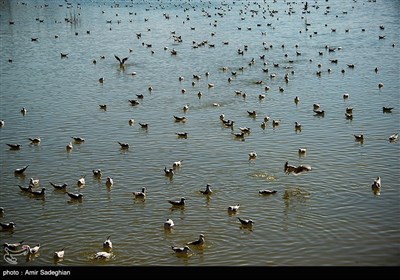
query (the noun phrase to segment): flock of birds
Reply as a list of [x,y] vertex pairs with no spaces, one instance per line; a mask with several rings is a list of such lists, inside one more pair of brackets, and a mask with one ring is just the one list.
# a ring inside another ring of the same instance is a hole
[[[30,196],[44,199],[46,194],[46,187],[40,187],[40,182],[38,178],[30,178],[28,186],[18,185],[20,191]],[[236,125],[234,120],[228,118],[222,113],[219,120],[223,126],[232,130],[231,134],[236,139],[243,140],[252,132],[250,127],[240,127],[238,132],[233,131]],[[3,243],[4,251],[13,252],[25,249],[30,256],[37,254],[40,249],[40,244],[33,246],[27,245],[23,241],[15,243]],[[180,246],[172,245],[171,248],[174,253],[181,254],[188,254],[192,252],[191,247],[203,246],[205,242],[205,236],[202,232],[197,239]],[[64,183],[58,184],[53,182],[49,182],[54,189],[65,192],[71,201],[83,201],[84,195],[80,192],[73,192],[68,190],[68,184]],[[103,243],[103,251],[95,252],[93,259],[110,259],[112,255],[113,244],[109,235]],[[291,165],[287,160],[283,168],[285,173],[295,175],[312,171],[312,167],[304,164],[298,165]],[[172,163],[171,167],[164,166],[164,175],[171,179],[182,165],[183,160],[179,160]],[[69,152],[74,149],[74,144],[81,144],[85,142],[85,138],[73,136],[71,141],[64,148]],[[239,223],[242,227],[251,229],[255,222],[251,219],[237,217]],[[145,200],[147,196],[147,188],[143,187],[140,191],[131,192],[134,198]],[[376,177],[371,186],[374,193],[379,194],[381,190],[381,177]],[[13,222],[1,222],[0,225],[3,231],[13,231],[17,225]],[[173,207],[184,207],[186,198],[182,197],[178,200],[167,200]],[[321,110],[321,105],[316,102],[313,106],[313,111],[316,116],[324,116],[326,110]],[[59,250],[54,251],[54,259],[63,260],[65,253],[65,247]],[[121,69],[130,58],[114,55]],[[144,97],[142,94],[137,94],[137,99],[128,99],[129,103],[133,106],[137,106]],[[24,175],[29,166],[29,164],[14,170],[15,176]],[[174,221],[169,217],[164,223],[164,229],[169,230],[175,227]],[[198,190],[202,194],[208,196],[213,194],[212,186],[208,183],[204,190]],[[259,189],[259,195],[272,195],[278,192],[273,189]],[[236,214],[241,204],[235,204],[227,207],[228,212]],[[175,121],[184,123],[188,120],[187,116],[172,115]],[[20,143],[6,143],[11,150],[20,150],[22,146]],[[353,119],[352,107],[347,107],[345,114],[346,119]],[[103,172],[99,169],[92,169],[93,177],[101,178]],[[264,130],[270,120],[270,116],[265,116],[260,125]],[[121,149],[125,150],[131,148],[129,143],[117,141]],[[81,176],[76,183],[79,188],[85,186],[85,176]],[[114,183],[112,176],[107,176],[105,184],[109,189]],[[213,48],[208,42],[193,43],[193,49],[208,45]],[[40,137],[27,139],[34,145],[38,145],[42,142]],[[248,160],[256,160],[258,154],[254,151],[248,153]],[[387,137],[390,142],[398,141],[398,132]],[[257,110],[247,110],[248,116],[254,118],[258,116]],[[356,141],[363,142],[365,138],[364,134],[353,135]],[[175,134],[181,138],[188,138],[188,132],[180,131]],[[295,131],[301,131],[302,127],[301,122],[295,121],[294,125]],[[199,74],[193,74],[193,87],[201,78]],[[280,125],[281,119],[272,119],[271,123],[274,127]],[[264,63],[263,71],[268,73],[267,63],[261,55],[260,58]],[[290,74],[295,75],[293,70],[285,75],[284,80],[288,84]],[[267,13],[264,18],[268,16],[274,17],[275,11],[263,10]],[[173,33],[173,39],[178,43],[182,41],[181,37]],[[243,91],[239,90],[234,93],[246,98],[247,94]],[[383,107],[383,112],[388,113],[392,112],[393,107]],[[248,50],[245,45],[243,49],[238,49],[238,54],[242,55]],[[183,112],[188,112],[191,104],[186,104],[182,107]],[[303,154],[307,153],[307,148],[299,147],[298,153]],[[28,111],[26,107],[22,107],[20,113],[25,116]],[[149,123],[139,123],[141,128],[148,129]],[[171,49],[171,55],[180,55],[176,49]],[[107,110],[107,104],[99,104],[101,110]],[[6,126],[6,120],[0,120],[0,128]],[[325,46],[329,52],[334,52],[336,48]],[[300,101],[300,97],[296,96],[293,100],[297,105]],[[232,72],[232,77],[228,78],[229,83],[238,73]],[[105,77],[101,77],[98,81],[102,84],[106,81]],[[61,53],[61,58],[68,58],[68,53]],[[265,99],[265,94],[259,94],[259,100]],[[134,125],[135,119],[129,119],[129,125]],[[255,59],[248,62],[250,66],[255,64]],[[208,88],[214,87],[214,83],[207,83]],[[265,44],[265,51],[273,47]],[[273,79],[277,76],[273,72],[269,77]],[[349,95],[345,93],[342,98],[348,99]],[[354,68],[354,64],[347,64],[349,68]],[[269,91],[270,87],[265,85],[264,90]],[[4,214],[4,208],[0,208],[0,214]],[[379,83],[378,87],[383,89],[383,83]],[[296,50],[296,55],[301,55],[301,51]],[[256,84],[264,84],[264,81],[257,81]],[[180,76],[178,81],[183,81],[184,77]],[[279,87],[280,92],[284,91],[284,87]],[[137,37],[141,39],[141,34],[137,32]],[[316,75],[321,75],[322,71],[317,71]],[[202,98],[200,90],[197,97]],[[334,59],[330,63],[338,63]],[[37,41],[37,38],[32,38],[32,41]],[[278,68],[278,63],[272,66]],[[212,105],[218,107],[218,102]],[[263,7],[258,3],[259,9]],[[182,94],[187,90],[182,89]],[[303,12],[307,12],[306,6]],[[147,90],[152,91],[151,86]],[[97,60],[93,60],[94,65]],[[136,75],[136,71],[131,74]],[[376,67],[375,72],[379,71]],[[206,76],[210,74],[207,71]]]

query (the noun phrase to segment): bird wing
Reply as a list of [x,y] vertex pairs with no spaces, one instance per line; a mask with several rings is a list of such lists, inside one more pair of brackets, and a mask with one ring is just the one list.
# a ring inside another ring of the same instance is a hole
[[126,57],[122,59],[122,63],[125,63],[128,59],[128,57]]
[[114,55],[117,60],[121,63],[122,63],[121,59],[116,55]]

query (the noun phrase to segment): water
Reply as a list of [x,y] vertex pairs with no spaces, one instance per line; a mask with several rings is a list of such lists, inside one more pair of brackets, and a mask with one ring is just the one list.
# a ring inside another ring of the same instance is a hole
[[[391,266],[400,264],[399,195],[399,143],[387,141],[390,135],[399,131],[399,1],[309,1],[308,13],[303,13],[304,2],[193,1],[170,1],[25,1],[1,1],[0,19],[1,49],[1,94],[0,117],[6,124],[0,128],[1,182],[0,206],[6,209],[0,221],[17,223],[15,231],[0,231],[1,242],[41,244],[40,252],[30,258],[16,257],[19,265],[98,266]],[[206,235],[204,249],[194,248],[189,256],[175,256],[170,246],[183,244],[197,239],[200,233]],[[17,185],[27,186],[31,177],[40,179],[40,186],[46,188],[46,199],[36,199],[21,192]],[[109,234],[114,244],[111,260],[99,261],[93,258]],[[69,192],[83,192],[83,202],[71,203],[65,192],[54,190],[50,183],[67,183]],[[293,165],[306,164],[312,166],[312,171],[302,175],[285,174],[283,167],[286,161]],[[163,170],[177,160],[184,160],[172,179],[166,177]],[[185,209],[173,209],[167,201],[183,197],[187,198]],[[231,134],[239,132],[239,127],[251,127],[251,133],[241,142]],[[382,177],[382,191],[378,196],[372,192],[371,185],[376,176]],[[70,153],[65,148],[73,136],[85,137],[85,143],[75,145]],[[252,229],[241,228],[237,217],[252,219],[255,223]],[[135,200],[131,192],[147,188],[146,201]],[[53,252],[65,247],[65,258],[54,263]],[[164,230],[163,223],[168,217],[174,220],[175,228],[170,232]],[[313,116],[313,103],[320,103],[325,117]],[[219,116],[236,121],[233,130],[222,125]],[[278,190],[276,194],[261,197],[257,192],[265,188]],[[30,164],[24,176],[14,176],[14,169]],[[131,106],[128,99],[137,99],[136,93],[145,95],[138,106]],[[200,193],[210,183],[214,192],[208,199]],[[353,120],[347,120],[344,115],[347,106],[353,106]],[[241,204],[238,214],[228,214],[227,207]],[[21,150],[10,150],[6,143],[21,143]],[[93,178],[92,169],[103,170],[102,179]],[[355,142],[353,134],[365,134],[364,143]],[[40,145],[30,145],[29,137],[41,137]],[[115,56],[129,58],[121,69]],[[79,188],[76,181],[85,174],[86,186]],[[105,186],[107,175],[115,180],[111,189]],[[175,122],[174,115],[187,117],[187,123]],[[129,150],[121,150],[118,141],[130,143]],[[188,139],[177,138],[176,132],[188,132]],[[248,152],[257,152],[257,159],[249,161]],[[302,131],[295,131],[294,121],[302,123]],[[264,130],[261,125],[265,116],[271,118]],[[382,106],[394,108],[391,113],[383,113]],[[306,155],[297,154],[300,147],[307,147]],[[246,98],[234,93],[237,89],[247,93]],[[138,123],[149,123],[149,130],[142,129]],[[281,120],[280,126],[272,126],[272,119]],[[174,42],[173,33],[182,38],[182,42]],[[23,106],[28,110],[25,116],[19,112]],[[107,111],[100,109],[99,104],[107,104]],[[283,80],[286,72],[290,78],[288,84]],[[254,119],[246,111],[258,112]],[[185,104],[191,105],[186,113],[182,109]],[[127,122],[130,118],[136,121],[131,127]],[[301,102],[294,104],[295,96],[299,96]],[[68,58],[61,58],[60,53],[68,53]],[[194,74],[202,76],[200,80],[193,79]],[[0,265],[9,265],[2,257]],[[337,48],[330,53],[326,47]],[[178,55],[170,55],[173,48]]]

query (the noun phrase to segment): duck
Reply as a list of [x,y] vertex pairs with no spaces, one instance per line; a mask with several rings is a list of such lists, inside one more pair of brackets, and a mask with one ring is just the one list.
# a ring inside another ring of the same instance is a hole
[[55,189],[60,190],[65,190],[68,185],[66,183],[60,184],[55,184],[51,182],[50,183]]
[[389,141],[392,142],[397,141],[398,137],[398,133],[396,133],[389,136]]
[[133,126],[135,122],[135,120],[133,119],[129,119],[128,122],[130,126]]
[[373,191],[376,192],[380,192],[381,188],[381,178],[379,175],[373,182],[371,186]]
[[295,121],[295,129],[297,130],[301,130],[302,126],[299,122]]
[[25,167],[15,169],[14,172],[15,174],[19,174],[19,175],[24,173],[25,171],[29,166],[30,165],[28,165],[24,166]]
[[107,105],[105,104],[99,104],[100,109],[104,110],[105,112],[107,109]]
[[189,110],[189,104],[185,104],[183,107],[183,111],[185,112]]
[[110,237],[112,236],[108,236],[104,242],[103,243],[103,248],[106,249],[112,249],[113,245],[111,240]]
[[108,252],[102,251],[98,252],[97,252],[94,257],[96,259],[110,259],[112,254]]
[[240,207],[240,204],[238,204],[234,205],[228,206],[228,211],[231,212],[237,212]]
[[200,246],[204,244],[205,243],[205,239],[204,234],[200,234],[199,237],[199,239],[194,241],[188,242],[185,244],[187,245]]
[[326,111],[322,110],[321,110],[317,109],[319,110],[314,110],[315,116],[324,116],[324,112]]
[[168,218],[164,223],[164,228],[166,229],[170,229],[174,227],[175,225],[172,219]]
[[212,185],[208,184],[207,183],[206,188],[205,190],[200,190],[199,192],[205,195],[208,195],[212,194],[211,186]]
[[56,259],[60,259],[64,258],[65,253],[65,249],[63,247],[61,250],[57,251],[54,252],[53,257]]
[[106,186],[109,187],[113,186],[113,179],[111,177],[107,177],[106,180]]
[[249,127],[239,127],[239,130],[245,133],[249,134],[251,132],[251,128]]
[[126,143],[118,142],[122,150],[123,149],[128,149],[129,147],[129,143]]
[[294,99],[294,101],[297,105],[299,103],[300,99],[297,95]]
[[21,146],[21,144],[17,143],[6,143],[6,145],[10,147],[10,150],[20,150]]
[[262,195],[268,195],[277,193],[277,191],[275,190],[265,189],[261,189],[263,190],[259,190],[259,194]]
[[185,199],[185,197],[181,197],[181,199],[179,200],[168,200],[169,203],[173,205],[171,206],[184,206],[185,204],[186,197]]
[[252,111],[247,111],[249,116],[252,117],[256,117],[257,115],[256,111],[254,110]]
[[83,198],[83,194],[81,193],[75,193],[67,192],[68,195],[71,199],[75,200],[79,200]]
[[147,129],[148,129],[149,124],[147,123],[140,123],[138,124],[142,127],[140,128]]
[[255,222],[251,219],[243,219],[239,217],[238,218],[239,222],[240,220],[241,225],[247,227],[251,227],[254,223]]
[[136,199],[137,198],[145,198],[146,196],[146,187],[143,187],[141,191],[136,192],[132,192]]
[[188,254],[191,250],[187,245],[183,247],[175,246],[171,246],[172,250],[176,253],[181,254]]
[[288,161],[286,161],[284,166],[284,170],[286,174],[292,173],[298,174],[303,172],[307,172],[312,170],[311,166],[306,165],[302,165],[296,166],[290,165],[289,166]]
[[13,222],[0,222],[0,227],[1,225],[2,230],[14,230],[16,226],[17,225]]

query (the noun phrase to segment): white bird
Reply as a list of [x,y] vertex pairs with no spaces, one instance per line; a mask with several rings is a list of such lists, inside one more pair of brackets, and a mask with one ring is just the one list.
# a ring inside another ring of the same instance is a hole
[[168,218],[170,219],[167,219],[164,223],[164,228],[166,229],[170,229],[174,227],[175,225],[172,219]]
[[5,125],[5,121],[4,120],[0,120],[0,127],[3,127]]
[[101,252],[97,252],[94,257],[96,259],[110,259],[111,257],[111,253],[103,251],[99,251]]
[[249,155],[249,160],[256,159],[257,157],[257,153],[255,152],[251,152],[247,155]]
[[30,180],[30,181],[29,185],[34,186],[38,186],[40,182],[40,179],[39,178],[35,179],[31,177]]
[[254,221],[250,219],[243,219],[239,217],[238,218],[239,222],[240,220],[241,225],[247,227],[251,227],[254,223]]
[[79,178],[81,179],[78,179],[77,184],[79,187],[86,185],[85,184],[85,175],[84,175]]
[[307,151],[307,149],[305,148],[299,148],[298,151],[299,154],[305,154]]
[[184,160],[180,160],[173,162],[173,166],[172,164],[173,168],[178,168],[182,166],[182,161]]
[[68,142],[70,143],[66,145],[66,149],[67,151],[71,151],[73,148],[72,142]]
[[237,205],[228,206],[228,211],[233,212],[237,212],[240,206],[240,204],[235,204]]
[[16,225],[14,222],[0,222],[0,227],[1,225],[2,230],[14,230]]
[[112,249],[113,245],[111,240],[110,237],[112,236],[108,236],[104,242],[103,243],[103,248],[106,249]]
[[106,182],[106,186],[109,187],[113,186],[113,179],[111,177],[107,177]]
[[60,259],[64,258],[64,254],[65,254],[64,248],[63,248],[59,251],[55,251],[53,255],[55,259]]
[[12,243],[4,243],[3,246],[4,250],[6,248],[12,251],[16,251],[18,248],[18,247],[22,245],[24,241],[20,241],[22,242]]
[[29,252],[29,254],[34,254],[38,253],[38,252],[40,248],[40,244],[38,244],[33,247],[28,246],[30,245],[23,245],[23,248],[27,248]]

